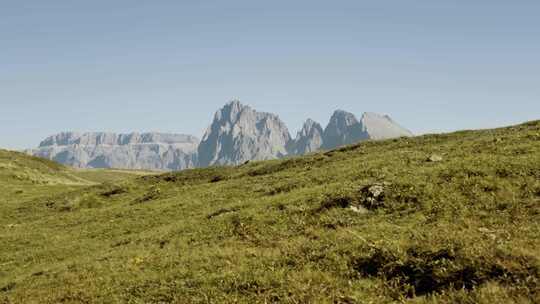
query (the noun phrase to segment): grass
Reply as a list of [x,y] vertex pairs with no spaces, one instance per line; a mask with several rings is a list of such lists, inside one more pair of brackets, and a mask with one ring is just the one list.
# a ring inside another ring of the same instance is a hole
[[0,150],[0,177],[4,185],[12,186],[16,184],[51,185],[57,184],[68,185],[81,185],[88,184],[88,181],[81,179],[74,175],[72,171],[54,162],[36,157],[29,156],[23,153]]
[[78,177],[91,182],[96,183],[112,183],[135,177],[148,175],[152,175],[161,174],[157,171],[132,170],[118,169],[86,169],[82,170],[73,170],[72,174]]
[[[9,152],[0,153],[0,186],[5,194],[0,201],[0,303],[311,303],[540,303],[540,120],[512,127],[369,142],[291,159],[250,163],[237,167],[217,167],[133,178],[124,172],[100,171],[80,174],[52,163]],[[14,178],[21,172],[32,177],[25,179]]]

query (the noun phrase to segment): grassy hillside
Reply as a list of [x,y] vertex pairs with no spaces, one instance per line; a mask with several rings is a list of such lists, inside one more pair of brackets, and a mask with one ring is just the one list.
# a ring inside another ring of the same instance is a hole
[[84,169],[82,170],[74,170],[73,174],[88,181],[95,183],[99,183],[116,182],[130,178],[143,176],[148,175],[156,175],[160,173],[159,171],[132,170],[122,169]]
[[108,182],[113,182],[143,175],[156,174],[152,172],[129,170],[77,170],[69,168],[55,162],[41,158],[31,156],[19,152],[3,150],[0,149],[0,193],[4,194],[4,201],[25,201],[33,197],[38,197],[56,192],[64,192],[68,190]]
[[[16,208],[13,202],[23,202],[45,195],[55,193],[61,193],[67,190],[80,188],[92,184],[92,182],[74,175],[72,170],[54,162],[47,160],[12,151],[0,150],[0,218],[3,222],[9,215],[8,209]],[[0,262],[0,270],[2,266]]]
[[[40,196],[20,200],[15,193],[7,193],[0,207],[0,303],[242,303],[384,303],[399,302],[424,303],[539,303],[540,296],[540,120],[513,127],[363,143],[324,153],[277,161],[253,162],[237,167],[197,169],[83,187],[48,190],[59,186],[47,185]],[[16,180],[2,176],[2,185]],[[22,191],[33,188],[29,183]],[[23,163],[20,170],[28,170]]]
[[4,185],[28,184],[41,185],[45,184],[49,185],[58,184],[85,184],[88,182],[79,178],[72,174],[72,170],[52,161],[36,157],[29,156],[25,154],[17,152],[4,150],[0,150],[0,179]]

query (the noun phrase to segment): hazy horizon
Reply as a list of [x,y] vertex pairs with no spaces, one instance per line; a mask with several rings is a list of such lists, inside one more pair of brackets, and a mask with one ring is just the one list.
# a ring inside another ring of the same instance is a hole
[[259,111],[276,113],[286,123],[293,137],[306,118],[312,118],[325,126],[334,110],[343,109],[360,116],[364,111],[388,114],[401,125],[417,134],[503,126],[540,118],[540,19],[540,3],[526,0],[517,4],[505,1],[458,1],[439,3],[431,1],[341,1],[332,4],[321,1],[278,1],[263,4],[246,1],[165,1],[158,3],[109,2],[100,0],[91,2],[77,1],[22,1],[0,4],[0,93],[2,109],[0,147],[13,149],[34,148],[45,137],[63,131],[150,132],[184,133],[202,137],[216,110],[235,97]]

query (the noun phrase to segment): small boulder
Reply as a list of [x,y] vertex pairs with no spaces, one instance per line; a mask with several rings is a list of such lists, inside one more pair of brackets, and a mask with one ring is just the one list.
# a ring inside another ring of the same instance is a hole
[[370,209],[375,209],[379,207],[383,204],[384,200],[385,190],[391,184],[386,182],[381,182],[383,183],[378,183],[370,185],[364,187],[360,190],[362,199],[361,203],[365,208]]
[[367,189],[367,191],[371,197],[376,199],[377,198],[378,198],[383,194],[384,190],[384,185],[382,184],[376,184],[371,186]]
[[427,160],[430,162],[439,162],[443,161],[443,157],[437,154],[433,154],[429,156]]

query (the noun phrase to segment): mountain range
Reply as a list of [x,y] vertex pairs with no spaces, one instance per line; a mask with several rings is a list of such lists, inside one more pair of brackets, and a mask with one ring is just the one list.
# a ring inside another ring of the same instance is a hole
[[237,100],[233,100],[216,112],[212,122],[201,140],[192,135],[159,133],[141,133],[120,134],[100,132],[83,133],[65,132],[51,136],[42,141],[36,149],[27,149],[25,153],[56,161],[60,163],[79,168],[115,168],[177,171],[189,168],[219,165],[237,165],[247,161],[275,159],[295,155],[301,155],[324,149],[331,149],[366,140],[379,140],[413,135],[410,131],[400,126],[388,116],[374,113],[364,113],[359,120],[354,114],[341,110],[334,111],[326,128],[311,119],[307,120],[294,139],[285,124],[276,114],[257,111]]

